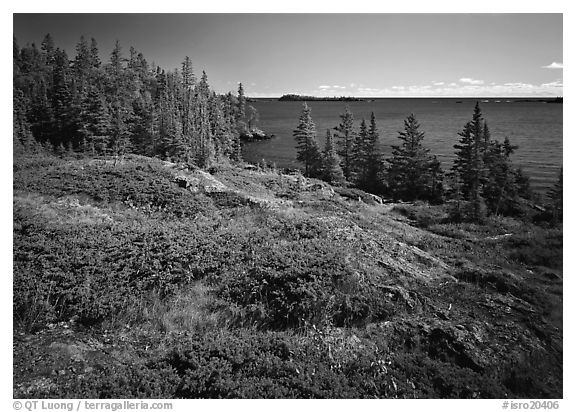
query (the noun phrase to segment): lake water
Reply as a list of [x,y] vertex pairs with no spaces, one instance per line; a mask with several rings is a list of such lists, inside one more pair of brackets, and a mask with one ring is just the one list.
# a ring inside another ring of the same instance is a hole
[[[357,129],[363,117],[369,123],[370,113],[374,111],[380,134],[381,150],[385,157],[390,157],[392,144],[398,144],[398,131],[403,129],[403,122],[410,113],[414,113],[425,134],[424,143],[441,161],[446,171],[451,167],[454,156],[453,146],[460,138],[457,134],[470,119],[477,99],[437,99],[427,98],[407,99],[395,98],[356,102],[325,102],[315,101],[308,103],[312,110],[312,117],[316,125],[319,142],[323,148],[327,128],[331,129],[339,124],[340,116],[347,104],[353,112]],[[512,160],[529,175],[534,189],[543,193],[552,186],[562,165],[562,145],[563,105],[535,102],[517,102],[512,99],[487,99],[480,104],[484,117],[488,123],[493,138],[503,141],[507,135],[513,144],[519,146]],[[268,141],[248,143],[244,147],[244,160],[255,163],[264,159],[270,164],[275,163],[280,168],[297,168],[301,166],[296,160],[295,141],[291,132],[296,128],[302,108],[302,102],[281,102],[269,99],[259,99],[251,103],[260,113],[259,127],[275,137]]]

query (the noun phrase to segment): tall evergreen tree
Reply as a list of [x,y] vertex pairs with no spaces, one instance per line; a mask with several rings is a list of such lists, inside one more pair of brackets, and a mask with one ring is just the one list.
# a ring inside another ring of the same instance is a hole
[[91,86],[84,98],[82,102],[80,116],[79,128],[78,132],[80,136],[80,147],[83,152],[93,155],[100,154],[107,154],[110,142],[111,118],[105,98],[96,86]]
[[189,90],[193,88],[196,83],[196,79],[194,75],[192,62],[189,56],[185,56],[185,58],[182,64],[182,71],[183,85],[185,90]]
[[43,54],[44,58],[44,63],[46,66],[50,66],[54,65],[55,61],[55,55],[56,49],[54,41],[51,35],[48,32],[45,36],[41,44],[41,50]]
[[239,83],[238,92],[238,120],[243,121],[246,115],[246,100],[242,83]]
[[342,185],[346,181],[340,164],[341,160],[337,153],[337,152],[333,137],[329,129],[327,129],[325,147],[323,152],[322,167],[322,179],[334,185]]
[[195,123],[195,132],[196,134],[193,149],[194,158],[197,165],[202,168],[208,167],[215,161],[216,151],[210,125],[210,119],[208,99],[205,95],[199,92],[196,97],[195,111],[194,115]]
[[322,159],[321,154],[316,137],[316,132],[315,125],[311,116],[311,110],[306,103],[304,103],[298,126],[293,132],[293,136],[295,137],[297,144],[297,160],[304,164],[306,177],[318,177],[321,175],[322,163]]
[[550,201],[550,207],[552,214],[553,219],[553,223],[555,223],[563,220],[563,168],[561,168],[559,173],[558,178],[553,187],[548,193],[548,197]]
[[[481,194],[486,203],[489,211],[496,214],[511,214],[516,207],[519,195],[517,180],[517,173],[511,162],[510,157],[517,147],[512,145],[507,136],[503,144],[495,140],[488,142],[485,151],[483,158],[483,162],[486,172],[482,181]],[[484,133],[489,133],[487,126],[485,126]]]
[[435,195],[434,191],[438,189],[439,163],[435,157],[429,154],[429,150],[423,146],[424,132],[420,131],[420,125],[412,113],[404,122],[404,129],[397,135],[403,144],[392,146],[392,158],[388,159],[389,166],[387,176],[389,190],[394,198],[409,201],[420,199],[431,200]]
[[99,68],[101,64],[101,60],[100,59],[98,46],[96,40],[93,38],[91,38],[90,49],[90,62],[92,67],[95,68]]
[[363,182],[366,173],[367,159],[368,128],[365,119],[362,119],[358,133],[355,134],[355,138],[352,147],[351,159],[352,177],[356,185],[360,186]]
[[25,152],[34,152],[37,148],[37,142],[33,136],[29,123],[26,117],[26,100],[22,91],[16,90],[13,96],[13,137],[14,147],[22,148]]
[[69,61],[65,51],[58,49],[55,52],[55,60],[52,78],[52,82],[51,105],[53,109],[55,123],[54,128],[55,134],[52,139],[52,144],[64,144],[74,139],[77,128],[76,122],[78,109],[73,104],[73,97],[71,89],[71,81]]
[[362,178],[362,189],[372,193],[379,193],[383,190],[382,177],[382,169],[383,171],[382,157],[379,146],[379,134],[374,113],[375,112],[371,112],[370,123],[366,145],[366,165],[365,174]]
[[338,143],[338,153],[342,159],[342,166],[345,177],[349,181],[351,179],[353,172],[353,147],[355,139],[354,122],[353,114],[347,105],[344,113],[340,115],[341,121],[339,125],[335,129],[337,133]]
[[464,199],[471,201],[473,206],[473,218],[478,220],[481,216],[481,207],[483,200],[481,194],[483,180],[485,176],[485,172],[483,159],[485,152],[484,124],[480,107],[478,101],[474,109],[472,120],[466,123],[463,130],[459,133],[460,139],[458,144],[454,145],[456,152],[456,158],[452,168],[452,172],[461,189]]

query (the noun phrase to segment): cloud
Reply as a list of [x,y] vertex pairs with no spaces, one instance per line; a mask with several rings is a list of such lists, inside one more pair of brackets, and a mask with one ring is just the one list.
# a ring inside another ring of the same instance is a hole
[[462,78],[458,80],[462,83],[463,83],[471,85],[481,85],[485,82],[482,80],[477,80],[470,78]]
[[562,88],[563,86],[563,82],[559,80],[554,81],[549,83],[544,83],[540,86],[547,88]]
[[560,63],[556,62],[552,62],[552,63],[546,66],[542,66],[542,68],[551,69],[563,69],[563,64],[561,61]]
[[520,82],[514,82],[510,83],[504,83],[503,87],[504,86],[509,88],[518,89],[531,89],[535,87],[534,85]]
[[563,95],[563,85],[562,78],[557,77],[553,80],[541,83],[531,83],[519,81],[513,82],[497,82],[480,80],[468,77],[464,77],[455,82],[430,81],[423,84],[398,84],[385,87],[378,87],[378,85],[368,85],[358,84],[354,87],[334,85],[322,85],[314,90],[302,91],[298,94],[322,96],[344,95],[362,97],[466,97],[489,98],[532,97],[559,96]]

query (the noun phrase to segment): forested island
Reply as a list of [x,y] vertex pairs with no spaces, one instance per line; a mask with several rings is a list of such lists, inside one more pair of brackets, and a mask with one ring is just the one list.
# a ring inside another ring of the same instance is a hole
[[[248,165],[241,158],[243,140],[257,132],[257,112],[248,105],[241,83],[236,93],[216,94],[203,71],[198,80],[187,56],[178,71],[152,67],[134,47],[125,56],[119,42],[104,62],[95,40],[80,39],[72,59],[47,35],[39,46],[13,44],[13,397],[27,398],[563,398],[562,172],[554,188],[544,197],[532,193],[528,177],[513,163],[514,143],[492,135],[479,103],[454,139],[456,162],[446,171],[426,147],[424,134],[415,114],[408,113],[390,157],[381,155],[375,114],[358,122],[348,107],[333,128],[317,132],[310,107],[303,103],[300,117],[294,119],[294,138],[302,170],[287,173],[269,164]],[[317,133],[326,134],[326,145],[320,148]]]
[[517,102],[532,102],[545,103],[549,103],[562,104],[563,102],[563,97],[555,97],[557,98],[543,99],[518,99],[514,101]]
[[354,97],[347,97],[343,96],[337,97],[336,96],[332,97],[325,97],[309,96],[294,94],[285,94],[278,99],[278,101],[364,101],[365,99]]

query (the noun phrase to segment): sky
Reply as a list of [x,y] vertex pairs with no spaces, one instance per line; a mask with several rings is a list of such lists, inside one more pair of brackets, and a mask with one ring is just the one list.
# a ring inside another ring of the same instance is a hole
[[75,45],[81,36],[97,39],[103,60],[107,60],[115,42],[119,40],[127,56],[130,45],[142,52],[147,60],[167,69],[178,68],[186,55],[191,57],[197,75],[206,70],[211,86],[218,92],[236,91],[238,82],[242,82],[247,95],[253,97],[276,97],[288,93],[322,96],[395,97],[526,97],[563,95],[563,14],[371,14],[13,14],[13,33],[20,45],[35,42],[38,46],[46,33],[50,33],[58,46],[64,48],[73,58]]

